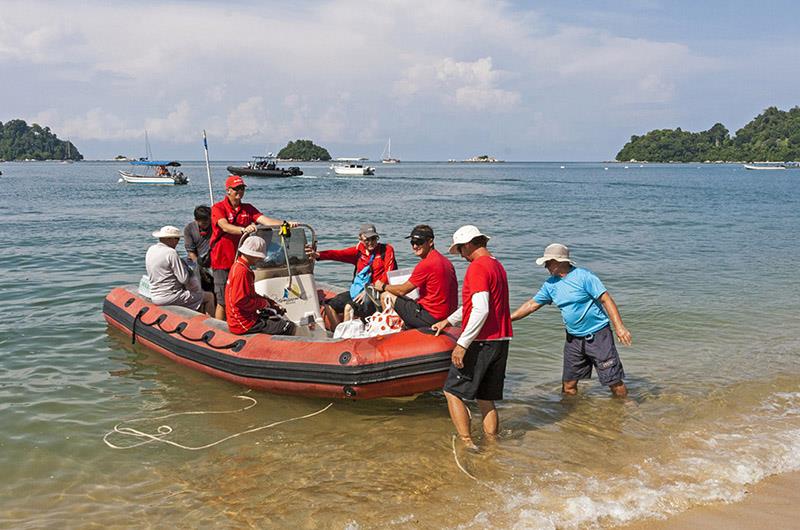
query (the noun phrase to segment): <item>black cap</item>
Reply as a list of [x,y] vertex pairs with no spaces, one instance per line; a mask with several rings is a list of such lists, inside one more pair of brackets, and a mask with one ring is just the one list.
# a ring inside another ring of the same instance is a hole
[[416,225],[412,230],[409,236],[404,237],[407,239],[417,239],[434,240],[434,234],[433,230],[430,226],[426,225]]

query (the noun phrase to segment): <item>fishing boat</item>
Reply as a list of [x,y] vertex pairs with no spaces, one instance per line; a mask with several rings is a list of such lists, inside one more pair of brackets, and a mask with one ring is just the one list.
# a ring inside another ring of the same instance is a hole
[[299,167],[295,166],[284,168],[277,167],[277,160],[271,153],[267,156],[253,156],[251,161],[245,166],[228,166],[227,169],[233,175],[258,177],[279,178],[303,175]]
[[745,164],[743,165],[746,170],[785,170],[787,166],[783,163],[755,163],[753,164]]
[[152,161],[144,159],[129,162],[133,166],[147,169],[147,174],[137,174],[129,171],[117,170],[121,177],[119,181],[134,184],[167,185],[183,185],[188,184],[189,180],[182,172],[169,168],[176,168],[181,166],[180,162],[172,161]]
[[400,163],[400,159],[393,158],[391,154],[391,137],[389,139],[386,146],[381,156],[381,162],[384,164],[395,164]]
[[179,306],[157,306],[134,286],[116,287],[104,298],[103,311],[107,323],[141,344],[178,363],[220,378],[252,388],[277,393],[348,399],[368,399],[412,395],[442,388],[450,363],[451,352],[460,333],[459,328],[449,328],[437,336],[430,330],[406,330],[387,335],[363,338],[335,339],[322,316],[321,302],[336,295],[336,287],[316,283],[313,263],[304,252],[310,233],[312,246],[317,242],[313,229],[307,225],[300,225],[284,237],[277,226],[261,226],[251,237],[262,237],[267,245],[267,256],[255,266],[256,292],[270,297],[281,305],[296,326],[294,336],[274,336],[263,334],[235,335],[229,332],[227,323]]
[[356,158],[339,158],[335,159],[335,164],[330,167],[338,175],[355,176],[374,175],[375,171],[375,168],[365,164],[363,162],[369,159],[362,157]]

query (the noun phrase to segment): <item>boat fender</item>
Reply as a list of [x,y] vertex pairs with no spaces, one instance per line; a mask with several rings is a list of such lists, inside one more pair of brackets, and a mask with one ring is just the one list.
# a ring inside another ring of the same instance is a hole
[[346,364],[351,360],[352,356],[351,352],[347,351],[344,352],[339,355],[339,362],[342,366]]

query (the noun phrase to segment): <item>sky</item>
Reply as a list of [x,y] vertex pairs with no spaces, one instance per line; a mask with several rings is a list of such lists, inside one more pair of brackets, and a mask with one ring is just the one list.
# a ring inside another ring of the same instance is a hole
[[392,155],[405,160],[448,160],[486,154],[510,161],[611,160],[630,137],[661,127],[701,131],[721,121],[733,133],[771,105],[785,110],[800,104],[800,34],[794,29],[800,17],[800,3],[787,1],[548,0],[523,2],[488,0],[286,1],[220,1],[120,0],[57,2],[0,0],[0,122],[19,118],[48,127],[62,139],[70,139],[88,160],[144,155],[146,130],[154,158],[203,159],[202,130],[207,130],[211,159],[236,160],[280,150],[289,140],[308,139],[328,149],[333,157],[364,156],[376,160],[391,137]]

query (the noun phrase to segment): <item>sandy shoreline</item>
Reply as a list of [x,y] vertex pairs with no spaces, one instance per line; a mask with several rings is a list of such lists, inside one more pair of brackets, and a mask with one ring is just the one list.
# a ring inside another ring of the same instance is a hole
[[697,507],[664,520],[650,519],[622,527],[627,530],[674,530],[690,528],[701,528],[705,530],[759,530],[765,528],[796,528],[800,526],[800,471],[772,476],[748,488],[748,494],[741,502],[726,504],[716,504]]

